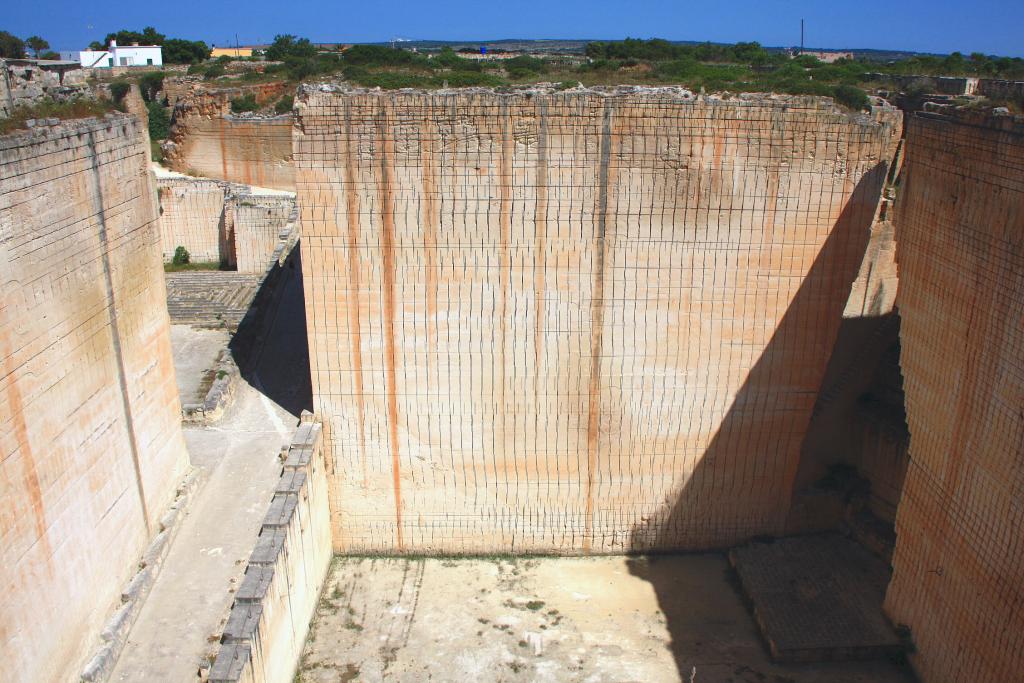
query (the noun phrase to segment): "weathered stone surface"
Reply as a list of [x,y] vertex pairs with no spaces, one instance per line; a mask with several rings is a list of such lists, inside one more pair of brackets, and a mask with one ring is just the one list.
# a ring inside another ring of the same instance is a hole
[[223,632],[221,649],[211,669],[210,682],[293,680],[307,631],[319,597],[331,558],[329,496],[319,426],[302,424],[296,431],[289,450],[311,450],[313,455],[299,467],[285,467],[262,528],[260,538],[250,557],[248,566]]
[[788,664],[772,661],[758,634],[757,627],[736,590],[726,559],[720,555],[691,553],[671,556],[427,558],[339,557],[330,570],[300,668],[302,683],[336,683],[344,679],[374,681],[499,681],[513,683],[606,681],[658,683],[914,683],[903,668],[887,660]]
[[901,644],[895,632],[882,613],[882,603],[889,574],[886,564],[852,540],[836,534],[826,534],[782,539],[766,543],[757,542],[731,550],[729,556],[745,593],[751,601],[756,620],[775,660],[790,662],[836,661],[879,658],[900,653]]
[[0,59],[0,117],[9,116],[15,108],[35,105],[44,100],[65,101],[78,98],[92,96],[85,84],[85,70],[75,64],[47,60],[19,59]]
[[235,257],[238,272],[247,273],[264,273],[270,268],[275,255],[275,251],[291,230],[296,218],[296,207],[294,197],[247,195],[236,197],[233,202],[233,237]]
[[59,680],[80,669],[151,535],[159,530],[158,518],[172,499],[187,462],[171,353],[152,178],[147,167],[148,139],[140,121],[132,116],[112,115],[105,118],[70,122],[0,139],[0,423],[0,586],[5,594],[0,604],[0,680]]
[[1024,124],[1010,120],[958,121],[918,115],[908,120],[906,163],[897,211],[902,356],[911,461],[896,521],[897,540],[886,607],[895,622],[907,625],[917,651],[910,659],[924,681],[961,680],[988,682],[1019,680],[1024,663],[1024,429]]
[[173,124],[167,148],[167,162],[173,170],[249,185],[294,191],[294,178],[291,141],[293,118],[290,114],[274,117],[238,117],[230,115],[230,99],[251,93],[259,103],[277,99],[288,92],[283,83],[210,92],[203,90],[181,92],[175,88],[176,101]]
[[296,211],[294,195],[283,192],[277,193],[232,183],[163,172],[157,181],[160,206],[163,255],[165,262],[170,262],[178,246],[187,249],[192,263],[218,263],[233,267],[240,273],[265,273],[275,259],[276,251],[287,238],[295,221]]
[[165,274],[168,292],[167,305],[172,323],[209,327],[223,327],[234,330],[248,310],[263,280],[260,275],[218,271],[191,271]]
[[228,237],[224,224],[224,211],[227,189],[224,183],[212,180],[197,178],[173,178],[158,178],[157,186],[160,209],[160,222],[163,258],[166,263],[171,261],[177,247],[182,246],[187,250],[193,263],[217,263],[228,260]]
[[570,552],[725,546],[783,528],[802,438],[844,306],[861,260],[898,127],[891,112],[852,118],[817,100],[793,98],[698,99],[678,89],[502,95],[483,91],[389,94],[307,88],[299,97],[295,149],[303,241],[303,267],[316,412],[325,420],[336,549],[353,551]]

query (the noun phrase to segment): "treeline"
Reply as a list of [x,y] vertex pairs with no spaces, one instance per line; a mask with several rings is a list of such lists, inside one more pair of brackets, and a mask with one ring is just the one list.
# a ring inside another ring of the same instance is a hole
[[963,76],[970,76],[1011,80],[1024,80],[1024,59],[989,55],[975,52],[966,57],[957,51],[946,56],[926,55],[912,57],[887,64],[879,72],[898,75]]
[[[755,67],[780,66],[791,61],[789,55],[781,51],[770,52],[756,42],[742,42],[731,45],[706,43],[696,44],[675,44],[659,38],[647,40],[628,38],[622,41],[597,41],[586,44],[585,55],[594,60],[663,62],[668,61],[691,60],[703,63],[729,63]],[[874,72],[898,75],[933,75],[990,77],[1011,80],[1024,78],[1024,59],[991,55],[976,52],[966,57],[957,51],[947,55],[920,55],[897,60],[882,61],[863,59],[840,59],[837,63],[851,65],[865,73]],[[810,66],[806,60],[818,61],[812,56],[803,56],[805,66]]]
[[462,58],[448,47],[431,58],[424,54],[377,45],[356,45],[344,51],[320,51],[307,39],[289,35],[278,35],[264,53],[267,60],[281,63],[266,66],[265,74],[278,74],[292,81],[300,81],[315,77],[339,73],[347,80],[368,87],[381,87],[387,89],[410,87],[430,88],[443,86],[446,81],[450,87],[495,86],[506,84],[505,80],[491,73],[481,61]]
[[0,31],[0,58],[19,59],[28,57],[28,49],[32,50],[33,56],[37,59],[49,59],[54,60],[59,59],[58,53],[49,50],[50,45],[44,38],[34,35],[23,40],[7,31]]
[[585,53],[589,58],[597,60],[643,60],[648,61],[689,60],[713,63],[735,63],[749,65],[760,65],[785,61],[787,56],[781,53],[770,53],[757,42],[740,42],[732,45],[714,44],[707,42],[695,45],[674,44],[666,40],[657,38],[646,40],[627,38],[622,41],[597,41],[588,43],[585,48]]

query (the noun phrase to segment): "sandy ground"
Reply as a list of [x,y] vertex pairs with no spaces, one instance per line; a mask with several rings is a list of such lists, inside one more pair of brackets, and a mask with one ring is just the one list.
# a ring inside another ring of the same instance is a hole
[[185,325],[171,325],[171,335],[172,351],[179,394],[182,403],[201,403],[205,398],[210,382],[204,380],[209,372],[215,365],[222,350],[226,348],[229,340],[228,331],[195,328]]
[[646,559],[625,557],[448,559],[336,558],[303,653],[298,679],[305,682],[370,681],[668,681],[768,683],[882,683],[913,680],[904,669],[887,661],[783,666],[772,664],[754,623],[736,591],[726,558],[718,553]]
[[[261,353],[247,368],[223,417],[211,427],[185,427],[184,432],[192,466],[200,469],[203,481],[172,543],[161,570],[133,628],[110,681],[160,681],[183,682],[199,680],[199,671],[219,649],[217,642],[273,494],[280,473],[279,450],[289,443],[298,421],[298,408],[282,405],[292,403],[301,408],[308,404],[309,380],[308,362],[302,354],[281,352],[282,347],[294,346],[305,334],[300,280],[295,276],[285,284],[285,304],[266,322],[266,353]],[[225,332],[174,326],[171,341],[182,394],[202,378],[203,371],[228,340]]]

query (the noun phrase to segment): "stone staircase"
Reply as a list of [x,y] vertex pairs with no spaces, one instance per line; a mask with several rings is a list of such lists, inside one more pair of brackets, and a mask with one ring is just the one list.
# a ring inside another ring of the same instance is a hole
[[265,276],[261,274],[241,274],[236,272],[214,271],[188,271],[166,274],[168,310],[172,324],[185,324],[201,327],[224,328],[234,331],[248,310]]

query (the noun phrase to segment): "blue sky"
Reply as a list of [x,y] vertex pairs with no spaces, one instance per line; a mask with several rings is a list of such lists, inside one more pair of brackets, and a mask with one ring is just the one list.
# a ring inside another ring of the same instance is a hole
[[770,46],[798,44],[800,17],[806,18],[807,47],[897,49],[932,52],[971,51],[1024,57],[1024,0],[860,0],[853,2],[810,0],[516,0],[435,0],[376,1],[326,0],[301,1],[261,0],[162,0],[155,2],[86,2],[67,0],[41,0],[34,2],[11,0],[0,15],[0,28],[24,37],[36,33],[46,38],[54,49],[75,49],[116,30],[151,25],[169,36],[204,40],[215,45],[233,43],[235,34],[244,43],[269,42],[276,33],[293,33],[318,41],[356,42],[389,40],[394,37],[417,39],[586,38],[661,37],[674,40],[757,41]]

